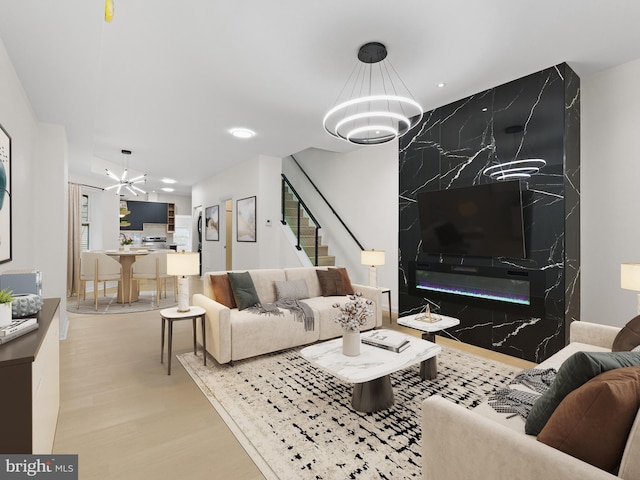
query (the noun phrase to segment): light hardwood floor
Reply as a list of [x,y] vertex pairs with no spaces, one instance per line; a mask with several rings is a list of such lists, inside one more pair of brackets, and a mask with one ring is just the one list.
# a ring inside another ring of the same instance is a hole
[[[79,478],[84,480],[113,479],[168,479],[251,480],[264,478],[230,431],[176,359],[173,360],[171,377],[167,375],[166,364],[160,365],[160,319],[157,311],[134,314],[94,315],[71,315],[67,339],[61,342],[61,405],[53,453],[79,454]],[[174,354],[192,351],[191,322],[185,321],[174,324]],[[533,364],[438,337],[438,341],[523,368]]]

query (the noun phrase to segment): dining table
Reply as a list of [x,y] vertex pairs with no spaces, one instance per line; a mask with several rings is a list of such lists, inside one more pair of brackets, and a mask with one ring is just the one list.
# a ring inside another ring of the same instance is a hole
[[[131,275],[132,266],[137,256],[147,255],[151,252],[146,249],[132,249],[130,250],[106,250],[105,254],[112,257],[117,257],[122,267],[122,285],[118,288],[117,301],[119,303],[129,303],[137,301],[139,297],[137,288],[130,289]],[[131,293],[131,298],[129,298],[129,293]]]

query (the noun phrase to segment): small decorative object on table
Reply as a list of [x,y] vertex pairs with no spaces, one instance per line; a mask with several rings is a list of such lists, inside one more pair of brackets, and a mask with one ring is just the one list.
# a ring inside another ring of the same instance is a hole
[[121,232],[120,237],[120,242],[123,247],[124,247],[124,251],[129,251],[130,249],[131,244],[133,244],[133,238]]
[[9,325],[12,321],[12,307],[11,303],[13,300],[12,290],[2,289],[4,290],[0,290],[0,327]]
[[370,307],[373,301],[363,299],[361,291],[347,297],[350,299],[342,306],[338,303],[333,304],[333,308],[340,308],[340,313],[333,320],[342,325],[344,331],[343,336],[343,354],[349,356],[358,356],[360,353],[360,327],[366,324],[367,318],[373,316],[373,311]]
[[442,319],[441,318],[437,318],[431,314],[430,306],[426,305],[422,312],[415,317],[415,320],[428,322],[429,323],[433,323],[438,322]]

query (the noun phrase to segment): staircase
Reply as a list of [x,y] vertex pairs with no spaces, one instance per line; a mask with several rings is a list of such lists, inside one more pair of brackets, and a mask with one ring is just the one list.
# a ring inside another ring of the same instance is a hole
[[[305,253],[309,258],[312,264],[315,264],[316,227],[306,213],[305,209],[300,207],[299,202],[286,184],[284,195],[284,217],[286,222],[297,237],[298,233],[298,209],[300,209],[300,246]],[[329,247],[326,245],[322,245],[322,237],[318,234],[318,266],[335,266],[335,256],[331,256],[328,251]]]

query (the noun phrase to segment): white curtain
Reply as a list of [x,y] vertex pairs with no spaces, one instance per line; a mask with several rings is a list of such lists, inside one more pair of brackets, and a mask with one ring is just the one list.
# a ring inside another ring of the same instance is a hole
[[78,288],[77,281],[77,274],[80,262],[81,242],[81,203],[82,193],[80,184],[68,183],[68,248],[67,271],[67,297],[71,296],[75,294]]

